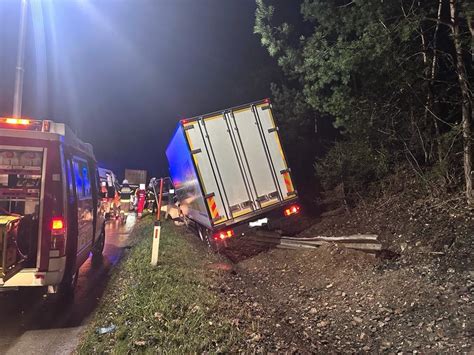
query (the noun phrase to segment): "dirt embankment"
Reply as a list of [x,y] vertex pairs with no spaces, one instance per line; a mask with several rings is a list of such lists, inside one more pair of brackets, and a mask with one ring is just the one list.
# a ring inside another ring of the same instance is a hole
[[[246,346],[259,351],[322,352],[332,351],[365,352],[395,351],[432,352],[468,351],[472,348],[474,309],[473,305],[474,273],[472,254],[474,227],[473,213],[465,207],[462,195],[434,199],[420,198],[416,195],[395,195],[374,201],[369,205],[362,205],[347,215],[334,216],[317,222],[302,235],[338,236],[359,233],[378,233],[386,248],[392,251],[390,259],[378,258],[359,252],[342,249],[332,245],[313,250],[296,251],[276,249],[266,250],[250,258],[251,251],[247,250],[239,262],[235,263],[233,271],[224,274],[222,283],[215,287],[226,307],[223,311],[234,317],[233,324],[246,333]],[[242,250],[245,246],[245,239],[233,247]]]
[[322,351],[436,351],[469,350],[472,333],[472,293],[474,282],[474,274],[467,272],[458,273],[450,271],[441,275],[438,268],[415,267],[389,262],[382,262],[363,253],[326,246],[314,251],[272,250],[240,263],[219,288],[222,297],[237,315],[234,323],[247,332],[249,344],[258,350],[273,351],[299,351],[303,352]]

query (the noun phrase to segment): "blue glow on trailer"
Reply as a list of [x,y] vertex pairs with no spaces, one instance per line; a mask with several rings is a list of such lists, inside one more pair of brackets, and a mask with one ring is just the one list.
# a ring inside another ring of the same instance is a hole
[[[197,218],[204,215],[208,218],[206,205],[199,186],[200,186],[197,174],[194,167],[193,158],[186,140],[183,126],[179,123],[167,148],[166,153],[169,165],[170,176],[173,182],[177,196],[180,201],[186,201],[186,205],[189,206],[188,215],[193,218]],[[208,220],[208,226],[212,223]]]
[[176,189],[180,189],[185,181],[186,181],[184,177],[189,176],[190,172],[189,173],[190,153],[184,135],[184,130],[181,124],[178,125],[168,146],[166,151],[166,155],[169,162],[170,176]]

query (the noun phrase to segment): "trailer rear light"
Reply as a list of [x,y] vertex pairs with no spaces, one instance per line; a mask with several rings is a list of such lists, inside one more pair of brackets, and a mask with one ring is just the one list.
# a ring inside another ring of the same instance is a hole
[[292,215],[297,214],[300,212],[300,206],[298,205],[293,205],[288,208],[284,210],[284,215],[287,217]]
[[228,230],[220,231],[215,234],[214,237],[215,240],[224,240],[230,238],[234,236],[234,231],[231,229]]
[[270,99],[269,98],[265,98],[263,101],[265,102],[263,103],[269,104],[270,103]]

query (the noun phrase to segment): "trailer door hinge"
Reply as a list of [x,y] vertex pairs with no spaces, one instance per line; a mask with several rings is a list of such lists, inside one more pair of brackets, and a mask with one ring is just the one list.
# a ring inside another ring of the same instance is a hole
[[194,125],[192,124],[184,126],[184,130],[186,131],[187,130],[194,129]]
[[273,128],[269,128],[268,131],[270,133],[274,132],[279,130],[278,127],[271,127]]
[[202,151],[199,147],[198,149],[192,150],[191,153],[193,154],[197,154],[202,152]]

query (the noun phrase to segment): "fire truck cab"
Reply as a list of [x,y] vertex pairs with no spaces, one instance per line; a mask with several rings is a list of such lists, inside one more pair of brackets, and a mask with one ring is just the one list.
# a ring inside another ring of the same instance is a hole
[[91,253],[94,258],[101,258],[105,242],[105,221],[100,212],[101,198],[97,165],[91,144],[82,142],[66,125],[46,120],[35,120],[11,118],[0,118],[0,290],[15,289],[22,287],[47,287],[49,293],[70,293],[76,285],[79,269]]

